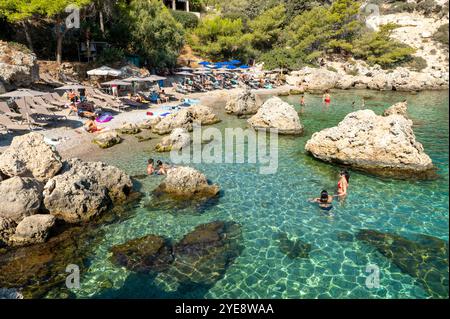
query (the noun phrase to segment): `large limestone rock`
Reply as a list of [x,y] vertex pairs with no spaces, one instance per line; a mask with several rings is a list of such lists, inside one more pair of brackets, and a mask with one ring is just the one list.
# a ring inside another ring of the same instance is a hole
[[183,198],[194,198],[198,197],[203,198],[215,197],[219,192],[220,188],[217,184],[210,185],[205,175],[191,167],[181,167],[175,167],[168,170],[166,178],[159,186],[156,191],[172,195],[173,196]]
[[230,114],[234,114],[239,116],[244,115],[249,115],[254,114],[258,111],[259,106],[257,102],[256,95],[250,90],[245,90],[234,98],[228,101],[225,107],[226,112]]
[[402,116],[407,117],[407,102],[405,101],[401,102],[399,102],[393,105],[388,108],[383,112],[383,116],[397,115],[401,115]]
[[153,132],[161,135],[170,133],[173,129],[178,128],[183,128],[188,131],[192,131],[194,122],[203,125],[208,125],[216,123],[220,121],[216,114],[209,107],[197,104],[187,108],[184,108],[174,113],[170,114],[165,117],[157,124],[153,128]]
[[22,245],[40,243],[45,242],[48,236],[50,230],[55,223],[55,217],[51,215],[45,214],[37,214],[25,218],[18,224],[16,230],[14,234],[10,239],[13,245]]
[[321,68],[317,68],[305,67],[298,71],[291,72],[291,75],[287,76],[286,80],[288,84],[293,85],[300,86],[304,88],[309,91],[318,91],[322,92],[326,90],[331,89],[335,87],[340,77],[338,73]]
[[116,129],[117,132],[123,134],[137,134],[141,132],[141,130],[137,124],[131,123],[123,123],[123,125],[119,128]]
[[105,149],[113,146],[120,143],[122,140],[118,133],[113,131],[107,131],[99,134],[92,140],[93,143],[98,145],[101,148]]
[[186,146],[190,145],[191,139],[189,134],[186,129],[182,128],[175,128],[171,134],[162,138],[161,142],[156,145],[156,151],[161,152],[169,152],[173,150],[180,150]]
[[31,178],[24,178],[16,176],[5,180],[0,183],[1,204],[0,207],[0,217],[9,218],[18,223],[24,218],[37,213],[40,209],[42,198],[42,185]]
[[416,141],[412,128],[412,121],[398,115],[393,115],[385,117],[376,115],[372,110],[361,110],[347,115],[337,126],[314,133],[310,140],[305,144],[305,149],[315,157],[323,161],[349,165],[355,168],[377,174],[395,177],[420,177],[427,178],[433,175],[433,165],[429,156],[425,153],[422,145]]
[[303,131],[303,127],[300,121],[298,114],[294,108],[294,107],[277,97],[272,97],[263,104],[255,115],[248,119],[248,123],[255,129],[269,129],[273,128],[278,129],[278,134],[301,134]]
[[16,136],[9,147],[4,153],[0,155],[0,171],[7,176],[12,176],[33,177],[42,182],[46,181],[57,174],[62,167],[62,163],[59,155],[54,148],[54,147],[45,143],[44,138],[42,134],[32,132],[21,136]]
[[18,45],[14,45],[0,40],[0,81],[14,86],[21,87],[28,86],[39,79],[39,70],[36,55],[24,47],[23,48]]
[[44,188],[44,205],[50,214],[69,223],[85,222],[105,212],[108,208],[111,202],[105,186],[100,185],[96,179],[92,177],[78,174],[65,173],[56,176],[47,182]]

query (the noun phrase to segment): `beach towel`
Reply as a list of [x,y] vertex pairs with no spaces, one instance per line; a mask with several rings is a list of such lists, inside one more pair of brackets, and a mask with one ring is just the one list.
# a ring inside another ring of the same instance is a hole
[[110,113],[103,113],[103,114],[96,118],[96,122],[101,123],[105,123],[110,121],[114,118],[113,117]]
[[170,112],[167,112],[163,113],[158,116],[163,117],[164,117],[172,113]]

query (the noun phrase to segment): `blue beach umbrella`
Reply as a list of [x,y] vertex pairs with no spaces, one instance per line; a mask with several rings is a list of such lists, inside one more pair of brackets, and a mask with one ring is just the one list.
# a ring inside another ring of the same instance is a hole
[[229,63],[235,65],[243,63],[242,62],[238,60],[230,60]]
[[251,68],[247,65],[241,65],[240,68],[243,69],[248,69]]
[[198,63],[200,65],[206,66],[211,64],[211,63],[207,61],[203,61]]
[[234,65],[227,65],[226,68],[229,69],[236,69],[238,68]]

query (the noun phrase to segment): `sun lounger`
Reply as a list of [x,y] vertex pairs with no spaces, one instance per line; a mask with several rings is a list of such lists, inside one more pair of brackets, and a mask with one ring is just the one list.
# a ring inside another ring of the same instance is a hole
[[124,104],[119,100],[117,100],[113,97],[106,94],[102,92],[98,89],[91,88],[87,88],[85,93],[89,94],[89,99],[91,99],[95,104],[100,106],[103,108],[110,108],[108,107],[116,108],[119,112],[121,108],[124,108]]
[[38,97],[32,97],[34,98],[28,97],[30,98],[25,98],[25,100],[30,107],[37,113],[40,117],[50,121],[58,121],[67,119],[67,117],[63,115],[57,115],[52,111],[47,108],[47,104],[42,98]]
[[23,123],[13,122],[8,116],[4,114],[0,114],[0,128],[1,128],[7,132],[12,131],[20,131],[29,130],[31,129],[30,125]]
[[7,116],[11,118],[21,118],[21,115],[15,112],[12,112],[11,110],[6,102],[0,102],[0,113],[4,114]]
[[49,125],[49,121],[42,120],[42,118],[39,118],[39,114],[32,110],[27,104],[26,100],[24,98],[20,98],[16,100],[15,101],[15,102],[18,107],[19,112],[22,116],[25,121],[30,125],[33,125],[37,126],[42,127]]

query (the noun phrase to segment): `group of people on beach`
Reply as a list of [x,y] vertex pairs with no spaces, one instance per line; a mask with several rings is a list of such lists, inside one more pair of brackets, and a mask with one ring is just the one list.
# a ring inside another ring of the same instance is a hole
[[161,160],[157,160],[155,166],[155,162],[153,158],[149,158],[147,162],[147,174],[150,175],[156,174],[157,175],[166,175],[169,168],[174,167],[167,163],[163,163]]
[[310,199],[310,202],[314,203],[318,203],[320,208],[326,210],[331,210],[332,206],[333,199],[336,197],[341,200],[345,198],[347,194],[348,190],[350,174],[347,170],[342,170],[339,175],[339,179],[337,185],[337,194],[333,195],[330,195],[327,190],[321,190],[320,197],[316,198]]

